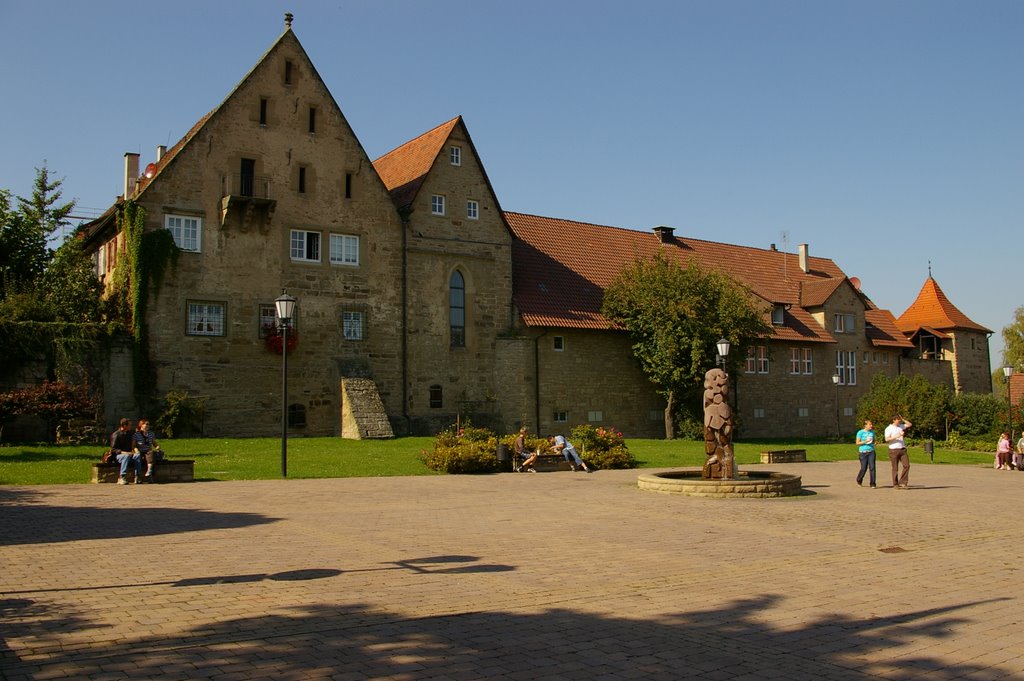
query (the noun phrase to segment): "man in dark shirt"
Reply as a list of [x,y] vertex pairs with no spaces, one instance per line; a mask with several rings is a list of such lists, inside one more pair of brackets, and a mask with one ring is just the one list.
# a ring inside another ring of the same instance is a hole
[[136,485],[142,482],[142,455],[134,451],[134,442],[130,419],[122,418],[119,423],[119,429],[111,434],[110,441],[112,454],[120,465],[118,485],[128,484],[126,478],[129,463],[134,463]]

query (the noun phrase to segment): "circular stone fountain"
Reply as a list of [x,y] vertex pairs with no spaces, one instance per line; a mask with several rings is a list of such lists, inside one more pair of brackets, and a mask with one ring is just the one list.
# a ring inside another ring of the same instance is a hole
[[768,498],[794,496],[802,493],[801,477],[797,475],[765,471],[739,471],[735,479],[703,479],[701,470],[684,470],[640,475],[638,479],[638,487],[643,490],[680,494],[689,496],[721,498],[735,497],[742,498]]

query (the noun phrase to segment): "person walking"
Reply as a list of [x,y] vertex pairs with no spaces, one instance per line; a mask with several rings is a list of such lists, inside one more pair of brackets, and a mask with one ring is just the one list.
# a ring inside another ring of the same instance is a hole
[[1011,455],[1012,449],[1010,441],[1010,434],[1003,430],[997,443],[996,456],[997,470],[1012,470],[1011,465]]
[[[905,443],[905,433],[913,424],[899,415],[893,416],[892,423],[884,430],[884,437],[889,449],[889,454],[892,470],[893,489],[908,489],[910,462]],[[898,474],[898,470],[902,466],[902,471]]]
[[873,424],[871,420],[865,420],[862,429],[857,432],[856,439],[860,463],[860,469],[856,479],[857,485],[861,486],[866,472],[869,472],[870,488],[876,488],[876,465],[875,434],[873,428]]

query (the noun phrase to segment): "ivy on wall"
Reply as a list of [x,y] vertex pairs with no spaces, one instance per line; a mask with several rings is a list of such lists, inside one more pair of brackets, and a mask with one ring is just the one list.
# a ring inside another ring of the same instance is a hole
[[113,271],[113,300],[120,317],[128,322],[133,341],[133,358],[136,398],[141,402],[151,391],[155,384],[155,372],[149,357],[148,339],[145,324],[147,303],[150,291],[157,296],[163,282],[168,265],[175,267],[180,252],[168,230],[162,229],[146,232],[144,228],[146,211],[132,200],[123,202],[117,218],[118,227],[124,239],[123,248]]

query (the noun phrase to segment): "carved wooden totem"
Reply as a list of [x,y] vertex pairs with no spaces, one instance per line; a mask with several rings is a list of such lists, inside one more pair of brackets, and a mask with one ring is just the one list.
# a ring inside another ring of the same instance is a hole
[[706,479],[731,479],[736,477],[736,469],[731,440],[733,425],[732,413],[728,401],[728,375],[721,368],[714,368],[706,372],[704,386],[704,432],[706,457],[702,477]]

